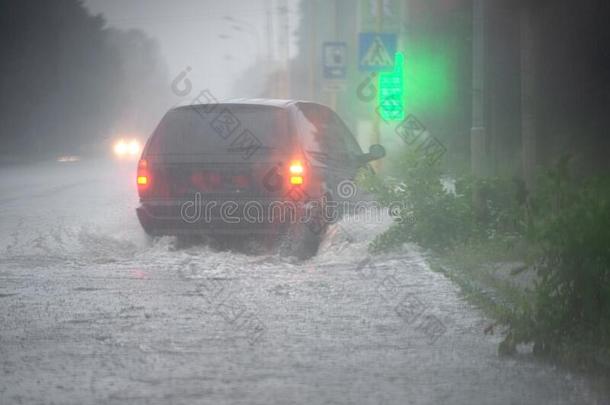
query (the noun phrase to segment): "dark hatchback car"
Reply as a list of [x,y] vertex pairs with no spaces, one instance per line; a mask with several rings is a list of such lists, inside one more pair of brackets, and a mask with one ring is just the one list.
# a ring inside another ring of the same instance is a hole
[[[137,210],[138,218],[148,235],[174,235],[245,236],[255,234],[278,239],[282,253],[304,258],[315,254],[328,223],[337,219],[343,205],[336,202],[347,194],[336,191],[342,183],[355,177],[358,169],[385,155],[384,148],[376,144],[365,155],[343,121],[329,107],[309,102],[255,99],[213,104],[191,105],[172,109],[165,115],[145,146],[138,167],[137,182],[141,205]],[[335,201],[333,215],[323,215],[331,201]]]

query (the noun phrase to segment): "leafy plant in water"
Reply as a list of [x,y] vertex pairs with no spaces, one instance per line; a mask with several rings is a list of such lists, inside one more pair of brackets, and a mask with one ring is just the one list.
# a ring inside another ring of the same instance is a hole
[[[376,193],[381,203],[390,204],[394,201],[400,201],[403,208],[399,213],[393,213],[396,221],[390,229],[372,242],[371,251],[377,252],[389,249],[410,241],[435,250],[444,250],[452,248],[457,244],[496,236],[498,232],[507,233],[507,231],[520,232],[523,227],[523,221],[516,219],[521,209],[514,196],[514,182],[498,178],[475,181],[471,176],[459,176],[455,178],[444,177],[439,164],[430,165],[427,159],[416,151],[407,150],[397,164],[396,177],[384,181],[370,174],[361,178],[361,185]],[[473,208],[473,190],[475,186],[483,190],[487,206],[485,218],[478,218]]]

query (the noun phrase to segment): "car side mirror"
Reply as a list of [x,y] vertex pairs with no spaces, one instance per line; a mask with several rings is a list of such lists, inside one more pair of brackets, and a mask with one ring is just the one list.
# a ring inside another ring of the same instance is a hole
[[378,144],[370,145],[369,152],[360,156],[360,161],[362,165],[375,160],[378,160],[386,156],[386,150],[382,145]]

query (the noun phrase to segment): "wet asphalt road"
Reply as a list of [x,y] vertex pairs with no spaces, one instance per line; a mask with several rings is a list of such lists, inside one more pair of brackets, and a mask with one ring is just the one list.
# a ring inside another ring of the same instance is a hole
[[482,333],[488,322],[478,310],[462,300],[456,287],[444,277],[430,271],[421,252],[413,245],[391,255],[367,257],[366,246],[373,236],[387,227],[388,218],[368,223],[353,217],[332,228],[316,258],[302,263],[284,259],[255,242],[238,250],[220,250],[203,245],[179,245],[172,237],[149,241],[143,236],[133,210],[138,202],[133,183],[133,165],[99,161],[0,168],[0,404],[293,404],[531,404],[606,403],[584,378],[535,361],[526,355],[507,359],[497,357],[497,344],[502,337]]

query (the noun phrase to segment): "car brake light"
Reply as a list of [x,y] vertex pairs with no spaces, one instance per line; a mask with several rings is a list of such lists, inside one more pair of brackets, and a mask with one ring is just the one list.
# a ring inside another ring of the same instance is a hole
[[244,189],[248,187],[249,185],[249,180],[247,176],[243,175],[238,175],[233,177],[233,184],[238,187]]
[[150,182],[150,177],[148,171],[148,164],[146,160],[145,159],[141,159],[138,164],[137,177],[137,184],[141,190],[148,187]]
[[301,163],[302,162],[296,161],[294,162],[292,162],[290,166],[290,170],[291,174],[302,174],[303,172],[303,167]]
[[304,169],[303,164],[299,161],[292,161],[289,168],[290,174],[290,183],[293,185],[302,185],[304,181],[303,177]]

